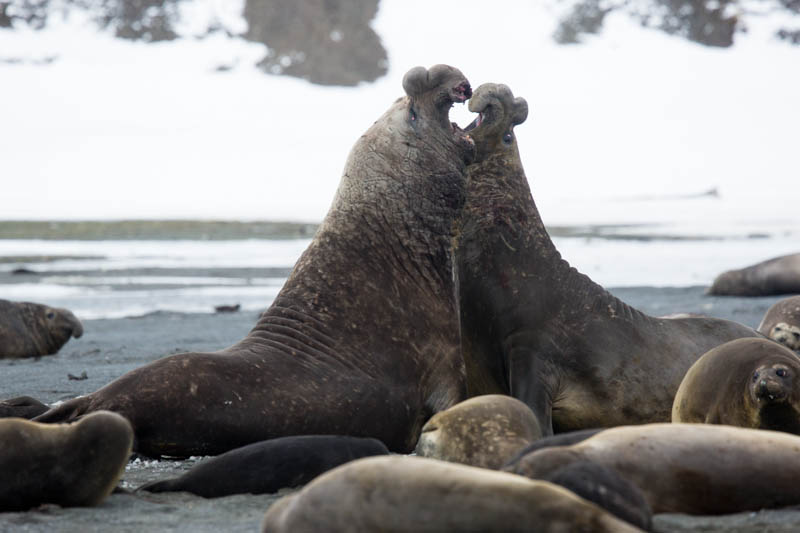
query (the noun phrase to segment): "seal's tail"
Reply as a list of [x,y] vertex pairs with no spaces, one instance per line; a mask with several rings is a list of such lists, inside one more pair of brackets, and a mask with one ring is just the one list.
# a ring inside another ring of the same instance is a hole
[[36,422],[49,423],[67,423],[75,421],[79,419],[89,411],[90,401],[90,396],[83,396],[65,402],[55,407],[54,407],[34,418],[32,420]]

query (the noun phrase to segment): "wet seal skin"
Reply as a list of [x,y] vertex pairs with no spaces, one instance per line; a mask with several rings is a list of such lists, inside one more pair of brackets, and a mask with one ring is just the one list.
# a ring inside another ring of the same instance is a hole
[[766,313],[757,330],[769,338],[797,352],[800,352],[800,295],[780,300],[771,306]]
[[800,504],[800,464],[797,460],[800,438],[786,433],[721,425],[665,423],[610,428],[574,445],[544,448],[523,456],[503,470],[535,479],[546,479],[564,466],[586,461],[614,471],[642,492],[653,513],[681,513],[697,515],[715,515]]
[[677,392],[672,411],[672,422],[723,424],[760,429],[765,429],[800,434],[800,358],[787,348],[767,339],[739,339],[721,345],[704,354],[688,371]]
[[322,473],[347,462],[364,457],[389,454],[388,449],[378,439],[327,435],[310,435],[278,438],[251,444],[205,460],[177,478],[152,482],[136,489],[151,492],[166,492],[181,491],[190,492],[206,498],[213,498],[242,493],[259,494],[276,492],[281,489],[304,485]]
[[468,168],[467,198],[457,239],[456,259],[459,282],[463,352],[468,376],[468,395],[507,393],[526,403],[536,414],[544,435],[581,429],[670,420],[673,397],[688,367],[708,349],[735,338],[759,335],[754,330],[730,321],[698,317],[663,319],[651,317],[625,304],[564,261],[549,237],[535,205],[519,155],[515,130],[528,116],[528,104],[504,85],[486,84],[477,89],[468,106],[480,115],[468,130],[476,145],[476,159]]
[[0,299],[0,358],[23,358],[55,354],[71,337],[80,338],[84,332],[81,322],[67,309],[50,307],[43,304],[27,302],[16,302]]
[[542,533],[569,532],[620,532],[641,531],[561,487],[544,481],[535,481],[503,472],[417,457],[387,456],[362,459],[344,465],[322,475],[296,493],[284,497],[269,507],[262,524],[262,533],[277,533],[305,531],[348,532],[468,531],[497,532],[536,531]]
[[74,424],[48,425],[17,418],[0,419],[0,471],[2,475],[0,486],[0,512],[22,511],[44,504],[56,504],[64,507],[97,505],[110,494],[121,477],[130,456],[133,440],[133,432],[129,423],[121,416],[110,412],[91,413]]
[[428,69],[419,66],[407,72],[402,83],[407,95],[399,99],[372,125],[351,150],[333,204],[308,248],[302,254],[274,302],[243,341],[217,352],[179,354],[165,357],[126,374],[92,394],[66,402],[36,418],[44,423],[70,420],[99,409],[115,411],[129,419],[136,434],[135,451],[146,456],[214,455],[254,442],[290,435],[335,434],[379,438],[393,451],[409,453],[417,442],[422,425],[431,415],[465,399],[465,371],[460,352],[460,336],[452,251],[453,225],[464,203],[466,163],[474,156],[474,147],[468,136],[448,120],[451,105],[468,100],[472,92],[465,75],[451,66],[437,65]]
[[706,294],[724,296],[763,296],[800,293],[800,252],[767,260],[745,268],[727,271],[717,276]]

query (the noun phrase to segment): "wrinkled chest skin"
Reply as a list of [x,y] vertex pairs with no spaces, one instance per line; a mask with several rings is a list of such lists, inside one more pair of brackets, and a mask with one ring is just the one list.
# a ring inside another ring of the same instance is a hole
[[354,144],[329,213],[273,303],[246,338],[221,352],[185,354],[167,357],[128,374],[86,398],[73,400],[39,418],[46,421],[68,419],[88,410],[109,409],[131,418],[137,436],[136,450],[147,455],[184,455],[215,454],[255,441],[289,435],[338,434],[380,438],[392,451],[405,452],[412,450],[424,421],[433,413],[464,399],[465,389],[452,258],[452,227],[464,200],[465,163],[472,156],[472,144],[446,120],[450,105],[471,95],[468,82],[458,70],[440,65],[427,70],[419,67],[406,74],[406,93]]

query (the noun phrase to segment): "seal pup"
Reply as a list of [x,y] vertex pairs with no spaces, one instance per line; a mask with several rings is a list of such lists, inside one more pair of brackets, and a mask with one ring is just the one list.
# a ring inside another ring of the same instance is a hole
[[72,424],[49,425],[18,418],[0,419],[0,471],[2,475],[0,486],[0,512],[21,511],[43,504],[56,504],[62,506],[91,506],[100,503],[111,493],[123,473],[132,449],[133,433],[131,426],[122,416],[108,412],[95,412]]
[[394,451],[407,453],[414,449],[423,423],[433,414],[465,398],[465,371],[460,352],[460,336],[452,257],[454,222],[464,202],[466,165],[475,152],[470,138],[447,119],[452,103],[464,102],[472,95],[470,84],[461,72],[447,65],[411,69],[402,80],[406,95],[395,102],[356,143],[349,156],[333,204],[309,246],[300,257],[280,292],[247,337],[219,352],[175,354],[129,372],[98,391],[66,402],[37,418],[44,422],[68,421],[99,408],[120,413],[131,421],[136,435],[135,451],[146,456],[215,455],[250,443],[290,435],[335,434],[378,438]]
[[176,478],[149,483],[136,489],[153,492],[187,491],[206,498],[213,498],[242,493],[259,494],[276,492],[281,489],[304,485],[322,473],[347,462],[367,456],[384,455],[390,452],[378,439],[327,435],[309,435],[278,438],[247,445],[203,461],[184,474]]
[[505,462],[522,448],[541,437],[542,433],[537,420],[532,411],[522,402],[512,397],[501,395],[483,395],[468,399],[434,415],[424,426],[415,450],[417,455],[437,459],[491,469],[499,469]]
[[795,351],[800,351],[800,296],[788,297],[777,302],[770,307],[758,327],[758,331],[775,341],[778,342]]
[[506,532],[511,531],[563,532],[618,532],[641,531],[559,486],[543,481],[534,481],[502,472],[418,457],[389,456],[360,459],[327,472],[296,493],[283,497],[269,508],[262,523],[263,533],[278,533],[300,531],[353,532],[462,531]]
[[716,277],[707,291],[708,295],[729,296],[764,296],[785,294],[800,293],[800,253],[797,253],[774,258],[740,269],[723,272]]
[[514,463],[507,465],[503,470],[536,479],[546,478],[564,466],[581,461],[588,461],[615,471],[624,479],[641,489],[654,514],[670,512],[690,514],[713,515],[781,507],[800,503],[800,463],[797,459],[800,448],[800,437],[786,433],[721,425],[664,423],[610,428],[575,445],[545,448],[524,456]]
[[752,329],[730,321],[698,317],[665,319],[651,317],[625,304],[564,261],[550,238],[539,215],[522,166],[514,130],[527,118],[528,104],[504,85],[486,84],[477,88],[468,108],[480,115],[468,130],[476,144],[476,159],[468,168],[467,199],[462,216],[456,251],[461,313],[462,349],[467,371],[469,396],[503,392],[524,401],[536,414],[544,435],[581,429],[670,420],[673,397],[688,367],[708,349],[735,338],[759,335]]
[[690,367],[677,392],[672,411],[672,422],[723,424],[760,429],[767,429],[800,434],[800,358],[785,347],[766,339],[738,339],[721,345],[707,352]]
[[71,337],[80,338],[83,333],[83,326],[71,311],[61,308],[54,308],[43,304],[28,302],[16,302],[0,299],[0,358],[23,358],[55,354]]

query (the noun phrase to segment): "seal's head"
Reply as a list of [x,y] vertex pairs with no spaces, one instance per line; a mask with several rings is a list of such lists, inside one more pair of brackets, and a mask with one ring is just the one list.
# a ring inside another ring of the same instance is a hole
[[773,327],[770,331],[768,337],[777,342],[795,351],[800,351],[800,327],[794,326],[784,322],[780,322]]
[[791,401],[795,371],[789,365],[779,362],[762,365],[757,368],[753,373],[750,381],[749,390],[751,398],[755,404],[761,407],[769,405],[780,404]]
[[491,156],[519,161],[519,157],[517,145],[513,130],[515,126],[524,122],[528,115],[528,105],[525,99],[519,97],[515,98],[509,88],[502,84],[486,83],[476,89],[472,98],[469,103],[469,110],[480,115],[466,129],[476,144],[476,162],[480,162]]

